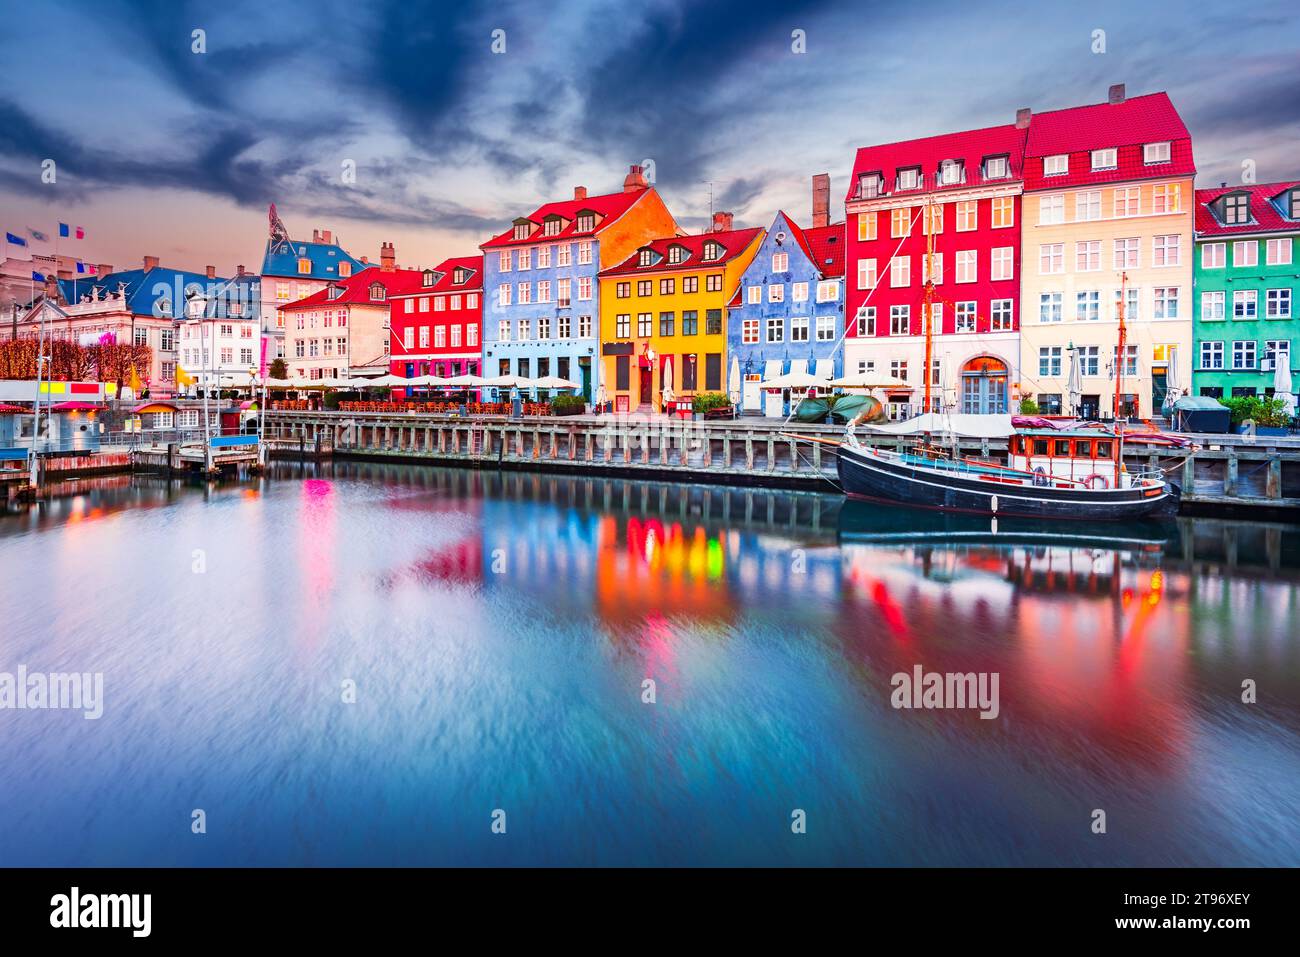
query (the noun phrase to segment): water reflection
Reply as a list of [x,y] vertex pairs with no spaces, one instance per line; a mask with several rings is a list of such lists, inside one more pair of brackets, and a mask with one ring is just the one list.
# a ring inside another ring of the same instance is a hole
[[[887,509],[822,494],[364,463],[282,464],[256,482],[206,485],[124,476],[72,483],[64,496],[0,519],[0,551],[14,586],[0,600],[6,631],[0,671],[12,663],[104,670],[110,705],[94,735],[76,722],[10,712],[17,733],[0,737],[0,761],[43,770],[0,793],[0,853],[11,863],[474,863],[1297,864],[1300,834],[1292,809],[1300,790],[1300,528],[1210,521],[1059,529]],[[889,706],[890,675],[920,665],[928,671],[998,672],[1002,715],[986,722],[970,713],[896,711]],[[242,822],[240,832],[193,845],[167,824],[199,792]],[[510,806],[520,836],[493,844],[483,808]],[[1088,828],[1092,808],[1106,807],[1113,831],[1100,841]],[[815,824],[793,841],[786,823],[796,806]],[[358,705],[338,706],[341,679],[357,681]],[[1241,704],[1241,682],[1259,682],[1259,703]],[[644,704],[645,680],[654,680],[656,703]]]

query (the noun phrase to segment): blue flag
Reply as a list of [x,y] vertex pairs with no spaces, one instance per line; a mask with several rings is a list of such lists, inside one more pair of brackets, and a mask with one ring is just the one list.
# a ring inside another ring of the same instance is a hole
[[38,282],[45,282],[45,276],[39,272],[33,271],[31,275],[32,275],[32,280]]
[[40,242],[48,242],[49,240],[48,236],[42,232],[29,227],[28,230],[30,236],[34,239]]
[[23,238],[10,233],[6,232],[6,239],[8,243],[24,247],[28,245],[26,240]]
[[85,273],[85,264],[79,260],[76,264],[76,271],[79,273]]
[[60,237],[66,238],[70,236],[70,229],[68,224],[60,222],[58,225],[59,227],[59,233]]

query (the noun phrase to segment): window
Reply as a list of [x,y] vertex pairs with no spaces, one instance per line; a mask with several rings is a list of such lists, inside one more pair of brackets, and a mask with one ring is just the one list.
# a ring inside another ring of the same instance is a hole
[[551,325],[551,317],[542,316],[538,318],[537,323],[538,340],[546,340],[550,339]]
[[[557,306],[560,308],[568,308],[571,304],[571,280],[567,278],[557,280]],[[620,285],[626,286],[626,283]]]
[[890,372],[892,377],[903,381],[907,381],[908,375],[907,364],[906,360],[892,360],[890,364]]
[[747,302],[752,305],[755,304],[761,304],[762,298],[762,287],[759,285],[751,285],[747,287]]
[[515,240],[519,240],[526,239],[530,232],[532,226],[528,223],[519,223],[514,226],[512,235]]
[[1116,239],[1113,242],[1113,268],[1117,270],[1136,268],[1140,266],[1140,237]]
[[784,301],[784,284],[780,283],[774,283],[768,286],[768,301],[771,303],[779,303]]
[[985,161],[985,178],[994,179],[1006,178],[1009,174],[1009,167],[1008,158],[1004,156],[989,157]]
[[638,337],[647,338],[653,335],[653,314],[648,312],[638,314],[637,323],[637,333]]
[[961,201],[956,204],[956,230],[960,232],[974,231],[977,227],[978,215],[978,202],[973,201]]
[[1095,377],[1100,374],[1100,351],[1098,346],[1085,346],[1078,349],[1080,364],[1080,371],[1082,376]]
[[[792,301],[797,302],[804,302],[808,301],[809,287],[809,282],[797,282],[792,284]],[[822,298],[822,283],[818,284],[818,302],[824,301]]]
[[1055,194],[1041,197],[1039,201],[1039,225],[1045,225],[1062,224],[1065,220],[1065,194]]
[[470,310],[477,309],[479,305],[479,297],[477,293],[467,293],[465,301],[465,308]]
[[923,235],[938,234],[943,233],[945,207],[941,204],[923,206]]
[[1290,318],[1292,313],[1291,309],[1292,289],[1283,287],[1266,290],[1266,317],[1270,319],[1281,319]]
[[858,238],[859,242],[864,242],[875,241],[877,237],[877,218],[875,212],[858,214]]
[[1039,347],[1039,376],[1061,376],[1062,360],[1062,347],[1058,346]]
[[1084,290],[1076,292],[1076,319],[1083,321],[1098,321],[1100,317],[1100,290]]
[[675,312],[661,312],[659,320],[659,336],[673,336],[675,333]]
[[528,341],[531,337],[531,322],[527,319],[520,319],[518,322],[518,337],[520,341]]
[[1091,166],[1092,170],[1100,170],[1117,168],[1117,150],[1113,148],[1107,149],[1092,150],[1091,155]]
[[[475,323],[469,323],[466,327],[466,346],[470,348],[474,348],[478,346],[478,325]],[[340,344],[343,342],[340,339]]]
[[901,208],[891,210],[891,238],[901,238],[910,235],[911,223],[911,210],[907,208]]
[[990,331],[996,332],[1013,331],[1013,299],[1007,299],[995,299],[991,301],[991,308]]
[[992,200],[992,228],[1007,228],[1015,225],[1014,206],[1014,197],[997,197]]
[[616,285],[616,298],[629,298],[631,294],[631,286],[630,282],[618,282]]
[[[555,217],[548,217],[543,225],[543,235],[548,236],[558,235],[564,225],[563,220]],[[540,265],[540,254],[539,256],[539,267]]]
[[859,337],[876,336],[876,306],[863,306],[858,309],[855,321],[855,335]]
[[[425,350],[429,345],[430,339],[428,326],[421,326],[419,330],[419,347]],[[411,349],[409,334],[411,330],[407,328],[406,345],[407,349]]]
[[710,309],[706,311],[706,326],[705,333],[708,335],[720,335],[722,332],[722,311],[719,309]]
[[637,293],[638,297],[647,297],[653,294],[653,280],[640,280],[637,284]]
[[626,339],[631,337],[631,318],[630,314],[616,314],[616,327],[615,334],[616,338]]
[[860,259],[858,262],[858,289],[862,290],[874,288],[877,282],[877,260],[873,258],[869,259]]
[[415,300],[412,298],[407,298],[404,303],[404,307],[403,311],[406,313],[410,313],[414,312],[415,306]]
[[1040,244],[1040,252],[1039,273],[1042,275],[1064,273],[1064,254],[1065,246],[1063,242],[1053,244]]
[[517,284],[518,304],[530,304],[532,300],[532,286],[531,282],[522,282]]
[[805,342],[809,341],[810,331],[809,319],[805,316],[791,318],[791,331],[790,340],[793,342]]
[[890,267],[890,278],[892,288],[905,287],[910,285],[910,256],[899,256],[891,260]]
[[1292,263],[1292,238],[1271,239],[1267,240],[1267,256],[1266,261],[1268,265],[1288,265]]
[[955,282],[960,283],[972,283],[977,281],[977,252],[973,250],[966,250],[956,252],[956,269]]
[[920,172],[919,168],[906,168],[898,171],[897,176],[897,189],[902,190],[911,190],[920,187]]
[[859,178],[859,198],[874,198],[879,196],[882,188],[882,176],[878,173],[871,173],[861,174]]
[[816,318],[816,339],[821,342],[832,341],[835,339],[835,316],[823,315]]
[[[551,268],[552,250],[552,246],[542,246],[537,248],[537,264],[538,268]],[[556,232],[558,232],[558,227],[561,225],[559,220],[552,220],[548,222],[548,226],[553,225],[557,227]]]
[[1169,235],[1158,235],[1154,237],[1153,252],[1153,267],[1180,266],[1181,259],[1180,235],[1175,234]]
[[1067,174],[1069,169],[1069,158],[1068,154],[1059,154],[1045,157],[1043,158],[1043,176],[1054,176]]
[[669,263],[675,265],[684,262],[687,257],[687,250],[683,247],[679,245],[674,245],[669,247],[668,256]]
[[1101,241],[1085,241],[1076,243],[1076,271],[1081,272],[1099,271],[1101,267]]
[[507,306],[511,304],[512,287],[509,283],[499,285],[498,290],[498,305],[503,306]]
[[1217,268],[1223,268],[1225,264],[1226,243],[1219,242],[1202,245],[1202,267],[1206,269]]
[[1257,309],[1258,294],[1256,290],[1238,290],[1233,292],[1233,302],[1234,308],[1233,315],[1234,319],[1249,320],[1256,319],[1258,314]]
[[673,295],[675,292],[675,279],[671,278],[665,278],[660,280],[660,295]]
[[502,250],[499,254],[499,272],[511,272],[512,254],[510,250]]
[[1181,204],[1181,196],[1179,184],[1160,184],[1153,187],[1152,194],[1153,212],[1159,214],[1180,212]]
[[1040,322],[1046,323],[1053,322],[1060,322],[1062,318],[1062,293],[1057,292],[1040,293]]
[[723,254],[723,248],[719,243],[712,241],[708,241],[703,245],[702,258],[706,261],[714,261],[721,258]]
[[1141,187],[1128,187],[1115,189],[1113,195],[1113,215],[1118,218],[1138,216],[1140,211]]
[[[1126,321],[1136,321],[1139,317],[1139,290],[1130,286],[1126,291],[1126,298],[1124,302],[1124,314]],[[1116,318],[1118,318],[1121,300],[1118,288],[1115,292],[1114,306]]]
[[780,317],[769,317],[767,320],[767,329],[766,334],[768,343],[775,343],[782,342],[784,338],[784,320]]
[[311,260],[308,258],[299,258],[297,262],[297,269],[299,274],[310,274],[312,270]]
[[518,251],[518,270],[531,270],[532,266],[532,248],[525,248]]
[[565,315],[557,317],[557,334],[559,338],[564,339],[570,338],[572,333],[572,324],[571,317]]
[[[840,297],[840,284],[838,279],[818,281],[815,298],[818,303],[837,302]],[[796,301],[802,301],[797,288],[795,296]],[[802,299],[806,299],[806,289]]]
[[1281,340],[1266,340],[1264,358],[1272,362],[1275,366],[1285,364],[1289,365],[1290,357],[1290,340],[1285,339]]
[[698,334],[698,312],[695,310],[687,310],[682,313],[681,333],[685,336]]
[[786,272],[789,268],[788,259],[789,261],[788,253],[781,252],[772,254],[772,272]]
[[1233,243],[1233,267],[1256,267],[1258,263],[1258,242],[1254,240],[1248,241],[1238,241]]
[[565,243],[556,246],[556,265],[560,267],[566,267],[571,265],[572,259],[572,248],[571,244]]
[[920,257],[922,268],[922,282],[923,284],[933,279],[935,284],[939,284],[943,282],[943,253],[933,253],[933,267],[934,273],[933,278],[930,274],[930,268],[931,264],[930,257],[923,255]]
[[578,264],[585,265],[592,263],[593,245],[592,241],[583,241],[578,244]]
[[955,332],[960,333],[972,333],[976,331],[976,301],[963,301],[955,304]]
[[1250,222],[1249,205],[1248,195],[1243,193],[1229,194],[1221,199],[1223,214],[1223,221],[1227,224],[1245,224]]
[[434,337],[435,349],[446,349],[446,326],[437,326],[434,331]]
[[964,166],[960,161],[946,160],[940,164],[939,171],[939,185],[955,185],[964,181]]
[[1180,319],[1179,311],[1180,291],[1178,287],[1155,287],[1154,292],[1154,306],[1153,319]]
[[1201,301],[1201,320],[1223,320],[1225,316],[1225,304],[1226,294],[1222,291],[1202,292]]
[[991,250],[991,279],[995,281],[1014,279],[1013,261],[1014,247],[1001,247]]
[[593,286],[593,281],[591,277],[581,277],[579,280],[579,290],[578,297],[580,301],[592,300]]
[[[542,303],[549,303],[551,300],[551,282],[547,280],[542,280],[537,283],[537,302]],[[443,302],[440,296],[439,303]]]
[[1171,159],[1171,145],[1168,141],[1155,143],[1145,144],[1144,149],[1144,162],[1148,165],[1169,163]]
[[1256,365],[1256,342],[1252,340],[1238,340],[1233,342],[1232,357],[1232,369],[1237,370],[1254,369]]
[[894,305],[890,307],[890,336],[910,335],[910,305],[903,305]]
[[174,340],[174,334],[173,330],[169,328],[165,328],[160,331],[160,340],[159,347],[161,351],[173,351],[175,347]]
[[759,341],[759,321],[756,319],[746,319],[742,321],[742,344],[757,344]]
[[595,227],[595,218],[593,213],[582,213],[578,215],[576,222],[576,230],[579,232],[590,232]]
[[682,278],[682,293],[694,293],[698,292],[699,280],[699,276],[688,276]]

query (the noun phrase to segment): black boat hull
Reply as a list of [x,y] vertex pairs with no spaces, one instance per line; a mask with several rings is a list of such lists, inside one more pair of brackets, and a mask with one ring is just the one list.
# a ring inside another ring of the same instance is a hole
[[1178,487],[1167,482],[1156,490],[1145,488],[1090,490],[1049,486],[1027,486],[945,474],[880,457],[861,450],[841,445],[837,459],[839,478],[847,496],[959,513],[1077,521],[1125,521],[1176,513],[1180,495]]

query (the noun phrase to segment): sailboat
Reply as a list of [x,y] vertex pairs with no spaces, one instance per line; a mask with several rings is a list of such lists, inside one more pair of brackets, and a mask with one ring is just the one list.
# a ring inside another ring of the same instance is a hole
[[[837,470],[846,496],[966,514],[1094,521],[1122,521],[1177,513],[1182,490],[1158,471],[1132,473],[1122,461],[1125,434],[1119,424],[1126,335],[1123,286],[1118,306],[1119,328],[1116,361],[1115,427],[1095,422],[1057,429],[1049,420],[1003,415],[967,415],[932,411],[931,395],[933,342],[934,230],[927,233],[927,266],[923,305],[925,338],[924,411],[912,420],[876,428],[880,432],[920,438],[916,446],[895,450],[862,445],[855,434],[855,423],[849,423],[844,443],[838,443]],[[955,436],[1007,439],[1009,456],[1005,466],[960,455]],[[933,441],[934,434],[954,436],[946,449]]]

